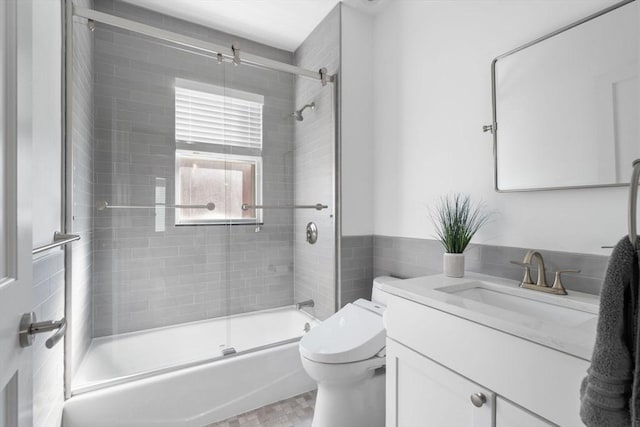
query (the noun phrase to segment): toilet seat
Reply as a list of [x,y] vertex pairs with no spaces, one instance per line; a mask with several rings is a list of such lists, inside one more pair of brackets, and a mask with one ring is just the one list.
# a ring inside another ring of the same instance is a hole
[[[379,305],[374,306],[379,310],[373,309],[359,300],[354,304],[348,304],[304,336],[300,342],[300,352],[303,357],[314,362],[333,364],[357,362],[371,358],[380,352],[385,346],[386,333],[382,321],[382,317]],[[365,303],[372,304],[368,301],[362,299]]]

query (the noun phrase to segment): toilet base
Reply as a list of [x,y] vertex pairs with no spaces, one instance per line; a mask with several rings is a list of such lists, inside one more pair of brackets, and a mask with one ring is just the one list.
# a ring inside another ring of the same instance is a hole
[[385,427],[385,377],[384,368],[375,371],[371,370],[369,375],[349,384],[327,382],[318,384],[318,389],[312,427]]

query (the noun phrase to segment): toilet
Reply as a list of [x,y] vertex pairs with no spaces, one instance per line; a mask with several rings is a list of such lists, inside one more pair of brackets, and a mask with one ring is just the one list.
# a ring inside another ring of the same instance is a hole
[[385,369],[386,360],[385,347],[386,333],[382,319],[386,306],[386,295],[380,288],[384,282],[399,280],[388,277],[379,277],[374,280],[371,301],[360,299],[347,305],[313,329],[300,340],[299,348],[303,367],[311,378],[317,382],[318,389],[312,427],[383,427],[385,423]]

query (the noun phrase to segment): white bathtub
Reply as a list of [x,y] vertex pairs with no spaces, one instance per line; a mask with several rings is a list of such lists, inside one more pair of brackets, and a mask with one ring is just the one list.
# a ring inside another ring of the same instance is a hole
[[[304,372],[300,360],[297,340],[302,336],[306,322],[312,327],[318,323],[316,319],[293,308],[284,308],[180,325],[121,335],[94,339],[74,380],[74,396],[64,404],[63,427],[170,426],[200,427],[315,388],[315,384]],[[233,346],[239,354],[222,358],[221,349]],[[216,359],[206,363],[201,361]]]

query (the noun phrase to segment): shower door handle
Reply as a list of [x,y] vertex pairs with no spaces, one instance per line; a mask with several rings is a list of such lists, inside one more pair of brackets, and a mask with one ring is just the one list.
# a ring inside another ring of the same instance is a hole
[[19,340],[20,346],[24,348],[32,345],[36,334],[56,331],[45,343],[46,347],[50,349],[58,343],[62,339],[66,332],[66,320],[64,317],[57,321],[50,320],[50,321],[37,322],[36,314],[33,312],[23,314],[20,324],[19,333]]

